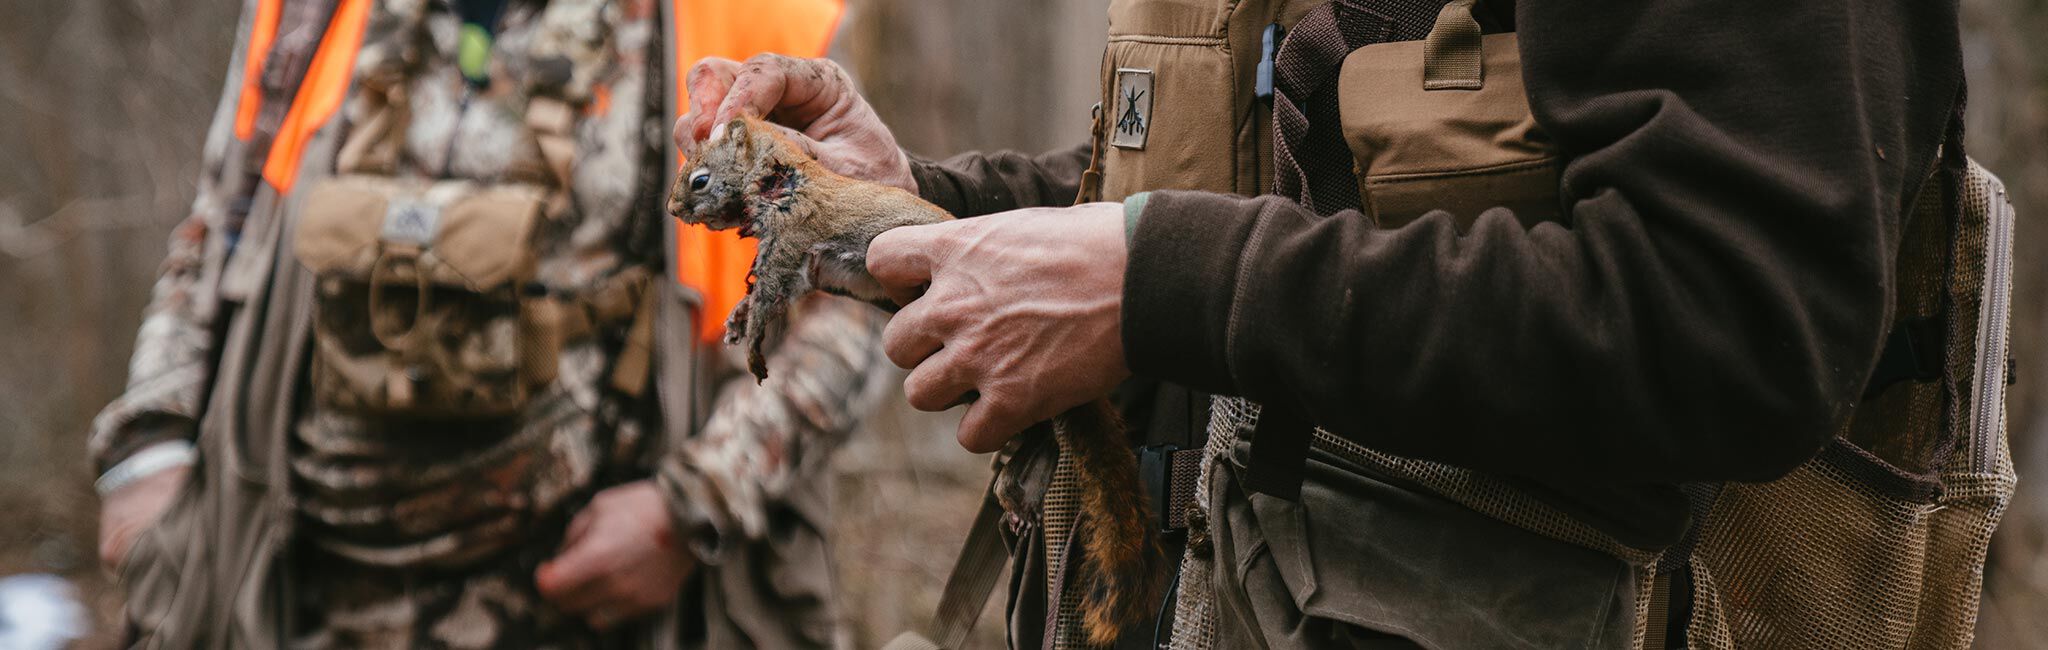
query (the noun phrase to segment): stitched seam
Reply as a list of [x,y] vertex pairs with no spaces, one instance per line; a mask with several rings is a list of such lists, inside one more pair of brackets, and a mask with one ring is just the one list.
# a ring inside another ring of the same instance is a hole
[[1494,164],[1482,167],[1464,168],[1455,168],[1375,175],[1368,175],[1368,182],[1422,180],[1529,170],[1549,166],[1557,161],[1557,156],[1546,156],[1537,159]]
[[1224,46],[1226,41],[1223,37],[1206,36],[1177,36],[1150,34],[1129,34],[1125,35],[1112,35],[1107,41],[1111,43],[1138,43],[1164,45]]
[[1240,297],[1245,294],[1250,280],[1251,269],[1250,262],[1261,245],[1272,218],[1267,209],[1261,207],[1252,230],[1243,247],[1237,260],[1236,278],[1230,296],[1229,316],[1224,333],[1224,368],[1226,375],[1234,385],[1240,383],[1234,361],[1237,355],[1237,343],[1242,301]]

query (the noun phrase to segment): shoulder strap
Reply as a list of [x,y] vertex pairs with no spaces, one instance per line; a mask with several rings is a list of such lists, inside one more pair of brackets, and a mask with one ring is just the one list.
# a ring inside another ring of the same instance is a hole
[[981,612],[1005,571],[1010,556],[999,531],[1002,509],[995,497],[991,482],[954,566],[944,586],[939,604],[929,627],[929,637],[913,632],[905,632],[883,646],[883,650],[955,650],[965,644]]

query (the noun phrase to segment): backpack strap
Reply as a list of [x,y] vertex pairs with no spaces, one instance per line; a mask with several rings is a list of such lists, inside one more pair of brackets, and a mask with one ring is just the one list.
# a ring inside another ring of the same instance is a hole
[[1009,552],[1000,535],[1002,509],[994,494],[992,481],[952,570],[945,584],[927,636],[912,632],[905,632],[883,646],[883,650],[955,650],[964,646],[979,616],[1007,567]]
[[[1360,0],[1332,0],[1309,10],[1282,39],[1274,56],[1273,89],[1275,193],[1297,200],[1321,216],[1362,207],[1351,152],[1339,131],[1336,86],[1340,66],[1353,50],[1376,43],[1419,40],[1425,41],[1425,87],[1472,88],[1481,84],[1480,27],[1472,12],[1475,0],[1404,0],[1371,4]],[[1287,404],[1265,403],[1253,433],[1244,481],[1247,491],[1293,500],[1298,498],[1303,465],[1311,445],[1314,423]]]

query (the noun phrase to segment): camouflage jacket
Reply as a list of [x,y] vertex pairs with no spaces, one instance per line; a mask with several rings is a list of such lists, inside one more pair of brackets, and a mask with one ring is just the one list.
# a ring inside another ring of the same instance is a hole
[[[841,300],[814,300],[773,358],[776,378],[758,386],[741,378],[722,352],[705,350],[696,393],[717,393],[700,417],[697,435],[665,440],[675,428],[623,417],[609,435],[600,435],[600,414],[619,405],[609,405],[601,387],[615,349],[599,337],[571,344],[562,355],[558,382],[513,423],[463,436],[304,405],[288,429],[266,433],[286,440],[303,537],[338,555],[370,566],[455,565],[525,539],[554,537],[532,526],[560,526],[578,497],[587,497],[601,476],[655,477],[684,531],[707,554],[734,540],[759,539],[790,493],[819,478],[825,460],[873,404],[880,316]],[[534,160],[516,146],[521,102],[530,94],[549,93],[584,107],[573,132],[577,149],[568,211],[540,233],[540,283],[568,290],[592,285],[631,265],[659,263],[645,251],[658,236],[660,195],[667,187],[661,163],[668,116],[661,113],[661,63],[653,0],[509,2],[500,21],[488,91],[467,91],[456,61],[461,21],[435,3],[378,0],[369,11],[356,79],[403,68],[413,113],[400,172],[498,182]],[[234,74],[210,135],[194,213],[176,227],[137,338],[127,389],[95,419],[88,446],[101,471],[154,444],[196,438],[234,288],[222,286],[236,252],[250,195],[256,192],[263,146],[233,147],[238,78]],[[333,10],[330,2],[286,0],[271,63],[303,56]],[[262,90],[285,99],[296,79],[266,71]],[[254,142],[267,142],[282,114],[257,119]],[[364,102],[353,90],[339,119],[363,120]],[[234,70],[247,52],[247,27]]]

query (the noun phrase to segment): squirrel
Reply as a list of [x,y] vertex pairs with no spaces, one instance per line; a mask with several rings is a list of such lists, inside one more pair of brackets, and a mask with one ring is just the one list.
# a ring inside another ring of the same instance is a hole
[[[901,189],[848,178],[825,168],[772,125],[757,118],[742,117],[716,127],[705,140],[686,146],[683,156],[693,171],[678,177],[668,204],[669,213],[682,221],[721,230],[733,228],[760,241],[746,293],[727,320],[725,344],[746,344],[749,368],[758,381],[767,377],[763,343],[785,331],[789,304],[812,289],[861,300],[893,313],[898,307],[866,269],[868,245],[877,235],[891,228],[942,222],[955,218],[945,210]],[[1160,552],[1137,475],[1137,462],[1122,422],[1106,399],[1098,399],[1055,416],[1052,427],[1062,453],[1073,453],[1082,498],[1077,533],[1085,556],[1069,587],[1083,588],[1080,609],[1082,627],[1091,644],[1110,645],[1125,625],[1144,620],[1162,590]]]

